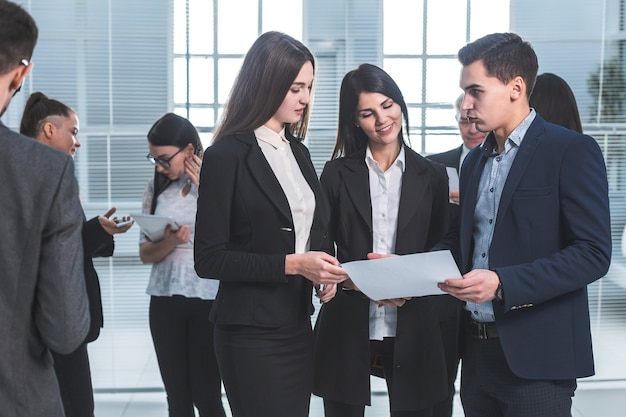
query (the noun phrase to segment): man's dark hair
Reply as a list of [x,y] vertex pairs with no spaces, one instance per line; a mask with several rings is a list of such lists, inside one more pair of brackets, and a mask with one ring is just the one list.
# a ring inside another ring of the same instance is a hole
[[481,59],[488,74],[497,78],[502,82],[506,84],[516,77],[521,76],[527,84],[527,98],[531,95],[535,82],[538,70],[538,62],[537,57],[531,45],[515,33],[492,33],[468,44],[459,50],[458,59],[463,66],[467,66]]
[[19,65],[22,59],[30,60],[32,56],[38,36],[38,29],[34,20],[27,11],[17,4],[6,0],[0,0],[0,74],[2,75],[7,73]]

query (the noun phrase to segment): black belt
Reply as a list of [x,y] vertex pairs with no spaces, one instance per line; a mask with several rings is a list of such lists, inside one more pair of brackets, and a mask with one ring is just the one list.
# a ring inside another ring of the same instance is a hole
[[477,322],[471,319],[466,322],[471,335],[479,339],[495,339],[499,338],[497,327],[495,322]]

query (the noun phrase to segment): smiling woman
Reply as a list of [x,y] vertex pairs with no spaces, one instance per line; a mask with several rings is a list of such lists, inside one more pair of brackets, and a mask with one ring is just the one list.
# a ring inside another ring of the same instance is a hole
[[[340,90],[338,130],[332,160],[326,163],[321,176],[321,183],[330,205],[330,226],[327,250],[342,262],[368,259],[372,253],[383,255],[416,253],[427,251],[444,235],[448,227],[448,182],[445,167],[422,157],[406,145],[407,132],[403,130],[403,117],[408,128],[408,109],[398,85],[384,70],[374,65],[363,64],[344,75]],[[391,415],[450,417],[457,365],[456,352],[456,303],[450,296],[428,297],[371,301],[348,279],[332,302],[322,306],[316,324],[316,358],[314,393],[324,399],[325,417],[342,417],[363,416],[365,406],[371,403],[369,374],[385,377],[388,387]]]

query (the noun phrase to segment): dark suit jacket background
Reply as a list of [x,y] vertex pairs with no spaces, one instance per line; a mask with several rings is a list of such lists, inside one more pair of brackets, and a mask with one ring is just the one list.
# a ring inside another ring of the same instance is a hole
[[101,289],[98,276],[93,264],[93,258],[98,257],[108,257],[113,255],[114,249],[114,240],[113,236],[106,232],[99,223],[98,217],[95,217],[84,223],[82,235],[84,252],[84,266],[86,287],[90,305],[91,323],[89,331],[85,341],[87,343],[94,341],[99,337],[100,330],[103,326],[103,317],[101,293]]
[[[425,157],[429,159],[442,164],[447,167],[452,167],[456,168],[458,175],[460,172],[460,159],[462,154],[463,148],[463,144],[459,147],[445,152],[429,155]],[[450,225],[455,221],[458,214],[458,204],[453,203],[449,203]]]
[[[253,132],[223,137],[206,150],[204,154],[199,191],[195,241],[195,269],[200,277],[220,279],[219,288],[210,317],[218,325],[245,325],[261,327],[277,327],[308,317],[313,311],[311,281],[301,276],[285,276],[285,256],[295,252],[295,237],[294,226],[287,198],[262,151]],[[327,237],[328,210],[307,148],[291,135],[286,134],[294,155],[305,178],[315,195],[316,204],[310,238],[310,250],[322,248],[322,240]]]
[[[501,344],[510,368],[518,377],[534,379],[570,379],[589,376],[594,373],[587,294],[587,285],[605,275],[609,267],[611,254],[611,237],[607,179],[604,160],[597,142],[592,138],[547,122],[537,115],[525,135],[509,173],[502,194],[489,253],[490,267],[498,273],[504,290],[504,303],[492,302]],[[465,158],[460,186],[462,195],[458,227],[453,227],[449,236],[436,249],[452,249],[462,274],[472,270],[472,239],[479,181],[488,157],[478,146]]]
[[426,158],[439,163],[447,167],[452,167],[456,168],[458,173],[460,167],[459,164],[463,149],[463,145],[460,146],[451,150],[440,153],[428,155]]
[[[420,409],[441,401],[451,395],[457,364],[456,337],[456,300],[446,294],[441,296],[414,298],[397,310],[398,317],[395,350],[394,390],[396,395],[391,400],[391,408],[395,410],[411,410]],[[322,306],[316,324],[316,352],[314,393],[319,396],[340,402],[365,405],[370,403],[370,376],[369,299],[358,292],[340,290],[334,299]],[[365,162],[365,150],[354,155],[327,162],[321,177],[322,186],[327,195],[331,209],[330,237],[338,244],[337,258],[342,262],[365,259],[367,254],[372,251],[372,217],[368,169]],[[406,147],[406,168],[403,176],[397,226],[396,254],[406,254],[427,251],[441,239],[447,230],[448,181],[444,168],[423,158]],[[327,251],[335,253],[330,246]]]

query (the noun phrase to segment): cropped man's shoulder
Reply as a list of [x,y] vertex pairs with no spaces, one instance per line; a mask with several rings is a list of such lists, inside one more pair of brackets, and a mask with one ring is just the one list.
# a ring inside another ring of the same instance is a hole
[[46,167],[55,167],[53,166],[64,167],[72,157],[65,153],[38,142],[34,139],[13,131],[3,126],[0,129],[0,146],[7,161],[12,161],[18,164],[22,163],[40,169]]

